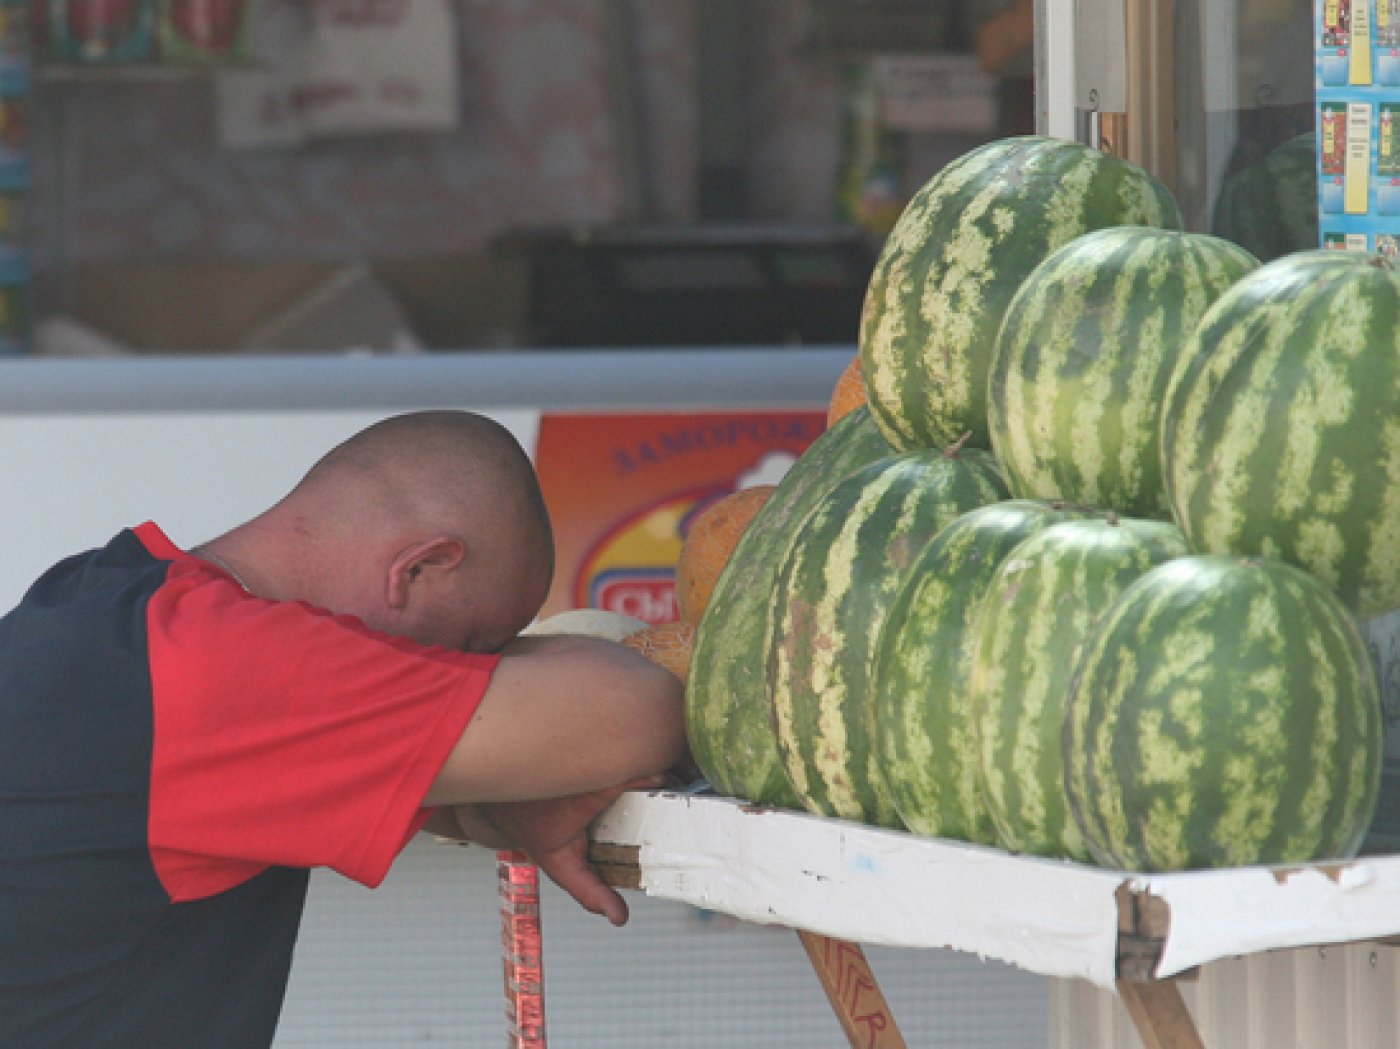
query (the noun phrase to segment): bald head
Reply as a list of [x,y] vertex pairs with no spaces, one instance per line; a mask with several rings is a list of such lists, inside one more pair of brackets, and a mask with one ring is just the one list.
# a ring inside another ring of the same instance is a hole
[[541,545],[536,555],[552,559],[552,540],[548,515],[532,465],[514,436],[502,425],[484,416],[464,411],[424,411],[387,418],[348,438],[317,462],[288,497],[289,501],[324,504],[336,514],[325,523],[364,527],[386,517],[422,528],[452,529],[467,521],[475,527],[515,530],[520,536],[534,536]]
[[509,431],[491,419],[465,411],[426,411],[387,418],[350,437],[319,460],[283,500],[263,514],[206,546],[225,559],[238,558],[260,596],[307,601],[333,611],[356,615],[371,626],[429,643],[486,650],[497,647],[527,625],[543,602],[553,571],[553,541],[547,512],[530,459]]

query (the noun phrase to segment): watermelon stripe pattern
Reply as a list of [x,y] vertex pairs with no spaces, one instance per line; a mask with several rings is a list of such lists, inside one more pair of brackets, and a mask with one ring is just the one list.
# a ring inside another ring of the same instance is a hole
[[1160,468],[1160,413],[1169,378],[1190,335],[1211,303],[1258,264],[1242,249],[1217,237],[1136,227],[1119,227],[1085,234],[1050,255],[1022,284],[1011,302],[999,334],[991,368],[988,408],[992,447],[1005,469],[1012,494],[1023,499],[1059,499],[1111,509],[1128,516],[1170,519],[1171,513]]
[[1356,853],[1370,824],[1379,785],[1382,735],[1376,682],[1364,641],[1352,617],[1335,595],[1309,574],[1280,562],[1206,555],[1175,559],[1131,585],[1108,613],[1076,672],[1065,721],[1063,744],[1067,791],[1091,853],[1100,865],[1134,870],[1161,871],[1348,857]]
[[1264,555],[1303,567],[1331,586],[1356,613],[1366,618],[1400,607],[1400,277],[1382,257],[1321,250],[1288,256],[1260,268],[1221,297],[1204,317],[1168,390],[1161,437],[1166,483],[1173,510],[1199,553]]
[[911,199],[884,243],[864,299],[859,336],[861,368],[874,418],[892,445],[901,450],[947,446],[970,432],[970,446],[989,448],[986,408],[987,377],[995,339],[1009,301],[1022,280],[1051,252],[1089,230],[1127,224],[1180,229],[1180,211],[1164,186],[1140,168],[1075,142],[1025,135],[997,141],[968,152],[942,169]]
[[998,843],[1012,851],[1085,860],[1089,858],[1064,792],[1061,735],[1068,686],[1081,650],[1093,634],[1105,609],[1133,580],[1162,562],[1190,553],[1181,530],[1169,523],[1130,519],[1092,518],[1056,523],[1020,543],[1004,560],[980,611],[971,681],[983,794],[997,832]]
[[766,692],[766,639],[778,568],[792,536],[816,503],[847,475],[894,454],[863,406],[849,413],[824,433],[796,460],[741,536],[719,576],[697,630],[686,694],[687,733],[693,756],[712,786],[719,792],[757,802],[796,809],[802,805],[789,786],[779,758]]
[[1005,499],[1006,490],[991,454],[977,451],[953,455],[929,450],[896,456],[860,470],[831,490],[799,528],[781,566],[768,643],[768,683],[779,749],[791,785],[809,812],[898,828],[899,819],[878,772],[869,681],[880,630],[890,606],[924,547],[946,526],[968,510]]
[[871,679],[879,768],[899,817],[907,830],[925,836],[995,844],[995,832],[979,786],[975,727],[969,689],[977,613],[1002,559],[1019,543],[1042,528],[1080,512],[1038,501],[1012,500],[972,510],[944,528],[919,558],[886,618]]

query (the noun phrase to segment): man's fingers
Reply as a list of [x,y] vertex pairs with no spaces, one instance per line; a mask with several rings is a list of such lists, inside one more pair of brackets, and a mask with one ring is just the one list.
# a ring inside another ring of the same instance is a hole
[[601,880],[583,856],[571,850],[564,850],[536,860],[540,869],[563,890],[588,911],[605,917],[615,926],[622,926],[629,918],[629,909],[621,895]]
[[628,921],[629,910],[622,896],[602,881],[587,862],[588,826],[626,791],[659,787],[664,779],[658,775],[648,775],[579,795],[527,802],[497,802],[479,806],[516,841],[546,875],[587,910],[605,917],[617,927]]
[[570,893],[586,910],[604,917],[614,926],[619,927],[625,924],[629,917],[629,909],[621,895],[600,881],[596,881],[592,886],[580,886],[580,892]]

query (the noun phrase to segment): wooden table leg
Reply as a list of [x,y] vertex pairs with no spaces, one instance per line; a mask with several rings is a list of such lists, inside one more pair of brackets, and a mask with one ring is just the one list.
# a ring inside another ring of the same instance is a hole
[[1118,991],[1146,1049],[1204,1049],[1204,1044],[1199,1034],[1194,1020],[1186,1006],[1176,982],[1171,980],[1157,981],[1120,980],[1117,985]]
[[810,932],[798,930],[798,935],[853,1049],[906,1049],[906,1045],[860,945]]

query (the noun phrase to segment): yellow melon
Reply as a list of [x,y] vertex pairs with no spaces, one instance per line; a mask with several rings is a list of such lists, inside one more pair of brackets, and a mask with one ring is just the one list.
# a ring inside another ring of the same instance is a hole
[[739,539],[755,515],[773,492],[775,485],[755,485],[729,494],[700,511],[692,522],[681,549],[676,569],[675,594],[680,619],[694,626],[698,625],[715,584]]
[[857,353],[852,359],[840,376],[833,390],[827,413],[827,422],[828,428],[851,411],[867,402],[867,396],[860,365],[860,358]]
[[694,638],[694,627],[680,620],[649,625],[625,637],[621,643],[637,651],[654,663],[672,672],[684,683],[688,677]]

